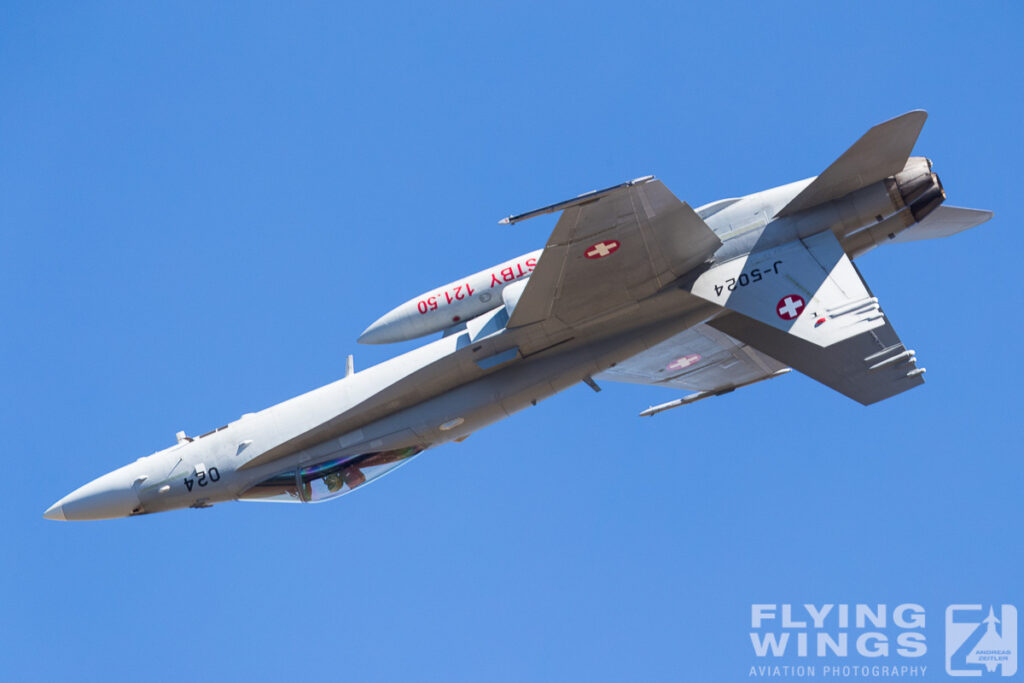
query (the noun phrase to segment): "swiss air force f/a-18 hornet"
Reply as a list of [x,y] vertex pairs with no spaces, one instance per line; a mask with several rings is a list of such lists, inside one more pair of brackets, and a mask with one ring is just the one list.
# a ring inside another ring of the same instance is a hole
[[179,431],[176,444],[95,479],[56,502],[43,515],[53,520],[97,520],[211,505],[232,500],[318,502],[341,496],[395,469],[426,449],[468,437],[471,433],[582,381],[598,391],[598,381],[628,382],[687,390],[687,395],[640,412],[651,415],[796,370],[867,406],[922,384],[924,369],[895,331],[852,260],[881,245],[948,236],[987,221],[992,212],[943,205],[946,195],[929,159],[910,156],[926,118],[925,111],[913,111],[873,127],[819,176],[740,197],[724,199],[693,209],[650,175],[501,220],[507,225],[546,213],[562,213],[544,248],[425,292],[392,310],[368,327],[358,341],[373,344],[398,342],[441,332],[440,339],[357,373],[350,363],[345,378],[193,438]]

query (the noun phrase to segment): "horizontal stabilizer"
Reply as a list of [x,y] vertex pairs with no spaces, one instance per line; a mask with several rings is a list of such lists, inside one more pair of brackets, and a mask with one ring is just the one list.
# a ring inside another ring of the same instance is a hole
[[927,113],[922,110],[915,110],[877,125],[872,128],[783,208],[778,212],[777,217],[787,216],[839,198],[854,191],[900,172],[905,166],[927,117]]
[[920,222],[897,234],[890,242],[907,242],[939,238],[949,236],[977,226],[989,220],[994,214],[990,211],[956,207],[944,205],[935,209]]

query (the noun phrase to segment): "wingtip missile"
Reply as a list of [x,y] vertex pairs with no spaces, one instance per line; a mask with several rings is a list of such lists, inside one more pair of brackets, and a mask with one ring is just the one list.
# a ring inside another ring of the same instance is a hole
[[642,184],[654,180],[655,175],[645,175],[626,182],[602,189],[588,191],[570,199],[555,203],[535,210],[509,216],[498,221],[503,225],[511,224],[538,216],[564,210],[582,204],[597,200],[604,196],[622,188]]
[[715,394],[711,392],[703,391],[688,395],[676,400],[650,407],[638,413],[640,417],[652,416],[662,412],[706,398]]
[[639,413],[640,418],[654,415],[683,405],[687,405],[706,398],[724,395],[733,392],[735,389],[744,387],[765,380],[781,376],[790,372],[792,368],[782,368],[769,375],[747,382],[716,391],[701,391],[687,395],[679,399],[647,408]]

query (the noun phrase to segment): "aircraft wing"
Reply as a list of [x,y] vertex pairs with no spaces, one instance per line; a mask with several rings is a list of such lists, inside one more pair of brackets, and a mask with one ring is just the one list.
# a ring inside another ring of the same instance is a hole
[[924,368],[916,368],[914,351],[907,349],[887,320],[884,325],[841,341],[828,347],[822,347],[738,313],[730,313],[710,322],[711,326],[756,348],[800,372],[865,405],[869,405],[923,384]]
[[715,304],[748,316],[797,338],[825,347],[884,324],[878,301],[871,293],[832,232],[822,233],[725,261],[707,268],[689,286],[692,293]]
[[651,408],[640,414],[648,415],[778,376],[792,368],[865,405],[877,402],[922,384],[924,368],[917,368],[914,351],[907,349],[887,320],[878,325],[825,347],[799,337],[791,331],[786,331],[731,310],[707,323],[686,330],[594,377],[599,380],[670,387],[695,392],[682,399]]
[[786,371],[786,365],[704,323],[688,329],[594,377],[599,380],[668,387],[698,392],[704,395],[721,394],[749,384],[776,376]]
[[546,330],[566,329],[634,304],[674,281],[708,259],[722,243],[690,206],[675,197],[660,181],[646,177],[531,212],[503,219],[502,223],[511,223],[545,213],[563,211],[507,324],[510,329],[543,322]]
[[878,401],[923,383],[922,370],[915,367],[913,352],[906,349],[888,321],[878,301],[831,231],[822,233],[711,266],[694,279],[691,292],[729,310],[706,324],[866,405]]

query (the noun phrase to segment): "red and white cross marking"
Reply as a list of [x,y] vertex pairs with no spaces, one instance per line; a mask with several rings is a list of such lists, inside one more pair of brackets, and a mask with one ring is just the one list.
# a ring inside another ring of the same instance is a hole
[[676,359],[667,365],[665,369],[672,370],[683,369],[700,361],[702,358],[701,354],[694,353]]
[[795,294],[784,296],[778,303],[776,309],[778,316],[785,320],[793,320],[797,318],[803,310],[805,306],[805,302],[803,298]]
[[597,259],[605,257],[615,252],[620,247],[620,243],[615,240],[606,240],[592,245],[586,249],[584,254],[587,259]]

